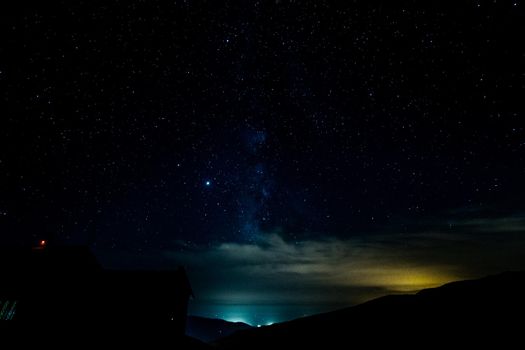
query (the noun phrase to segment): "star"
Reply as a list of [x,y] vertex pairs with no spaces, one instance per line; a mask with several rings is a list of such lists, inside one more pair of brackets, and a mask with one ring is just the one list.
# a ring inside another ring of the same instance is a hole
[[212,186],[211,185],[211,181],[210,180],[206,180],[205,182],[205,186],[208,187]]

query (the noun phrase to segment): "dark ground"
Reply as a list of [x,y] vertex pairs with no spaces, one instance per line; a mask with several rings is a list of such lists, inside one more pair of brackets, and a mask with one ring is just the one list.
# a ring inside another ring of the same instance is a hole
[[239,332],[218,342],[222,349],[243,349],[308,348],[331,349],[348,348],[362,344],[365,348],[384,345],[408,348],[422,348],[438,346],[466,345],[471,346],[492,344],[501,347],[509,346],[519,340],[525,307],[525,272],[510,272],[477,280],[454,282],[438,288],[422,290],[415,295],[395,295],[382,297],[360,305],[337,311],[304,318],[271,326]]
[[249,325],[242,322],[230,322],[220,319],[214,319],[196,316],[188,316],[186,330],[187,335],[205,342],[211,342],[230,335],[238,331],[253,328]]
[[1,324],[0,333],[5,344],[16,344],[19,349],[29,346],[60,348],[76,348],[80,346],[97,347],[132,347],[186,349],[330,349],[367,348],[381,346],[408,348],[446,347],[459,346],[493,346],[499,348],[506,348],[519,343],[522,332],[522,322],[525,309],[525,272],[509,272],[476,280],[454,282],[438,288],[424,290],[414,295],[395,295],[382,297],[363,304],[333,312],[308,317],[275,325],[241,331],[209,345],[189,337],[175,337],[169,325],[144,323],[138,324],[113,324],[104,321],[104,314],[98,324],[58,323],[37,326],[12,322]]

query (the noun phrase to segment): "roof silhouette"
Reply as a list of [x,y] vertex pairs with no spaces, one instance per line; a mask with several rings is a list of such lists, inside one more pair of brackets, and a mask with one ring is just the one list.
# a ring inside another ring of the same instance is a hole
[[74,320],[137,322],[146,322],[158,320],[175,321],[178,325],[179,333],[184,333],[188,300],[193,293],[184,269],[180,267],[170,271],[153,271],[107,270],[102,267],[88,247],[83,246],[53,247],[44,245],[33,249],[13,249],[0,252],[0,275],[2,279],[0,286],[0,301],[8,301],[11,308],[16,301],[16,313],[10,317],[14,320],[23,320],[64,322]]

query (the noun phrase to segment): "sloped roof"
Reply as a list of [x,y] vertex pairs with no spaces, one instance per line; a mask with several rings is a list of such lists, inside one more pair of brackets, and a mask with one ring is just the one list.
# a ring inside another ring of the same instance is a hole
[[182,267],[174,270],[160,271],[107,270],[102,268],[89,248],[84,246],[64,246],[27,249],[20,249],[0,250],[0,278],[3,282],[0,286],[0,299],[11,296],[18,297],[26,293],[32,293],[36,286],[43,293],[50,293],[54,290],[72,290],[85,286],[91,289],[98,287],[109,293],[116,292],[132,292],[142,294],[154,294],[160,297],[168,297],[174,293],[187,296],[193,295],[190,284],[185,271]]

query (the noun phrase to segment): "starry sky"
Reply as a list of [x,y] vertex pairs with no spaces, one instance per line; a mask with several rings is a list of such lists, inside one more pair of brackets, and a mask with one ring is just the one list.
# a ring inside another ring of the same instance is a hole
[[352,303],[389,292],[410,291],[452,280],[525,267],[525,126],[524,117],[525,67],[525,4],[521,0],[459,1],[448,3],[429,1],[231,1],[134,0],[84,1],[2,4],[0,58],[0,233],[3,245],[29,245],[43,237],[58,245],[89,244],[106,266],[114,268],[167,269],[183,263],[189,272],[199,302],[234,303]]

